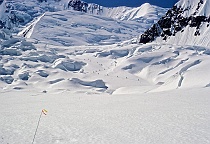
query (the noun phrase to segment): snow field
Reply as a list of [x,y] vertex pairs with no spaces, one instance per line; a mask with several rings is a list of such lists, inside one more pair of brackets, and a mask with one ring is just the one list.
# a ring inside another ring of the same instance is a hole
[[158,143],[165,144],[170,143],[174,144],[179,143],[183,144],[188,143],[196,144],[197,143],[204,144],[209,143],[210,139],[209,122],[210,118],[209,111],[209,88],[204,89],[192,89],[178,90],[167,92],[155,93],[110,95],[102,94],[97,95],[73,94],[66,92],[54,94],[50,93],[39,93],[29,89],[21,92],[13,91],[5,93],[1,93],[0,97],[1,101],[0,112],[0,125],[1,129],[0,134],[0,140],[2,144],[7,143],[15,144],[16,143],[31,143],[41,109],[48,109],[48,114],[42,117],[35,141],[35,143],[45,144],[46,143],[74,143],[78,144],[83,143],[117,143],[121,144],[125,143],[152,143],[150,144]]

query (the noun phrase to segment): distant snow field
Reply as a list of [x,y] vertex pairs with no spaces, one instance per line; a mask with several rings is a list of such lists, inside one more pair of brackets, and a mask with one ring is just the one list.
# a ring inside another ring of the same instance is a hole
[[[18,28],[11,34],[9,30],[1,29],[0,35],[0,144],[19,144],[32,143],[42,109],[47,109],[47,115],[42,115],[36,135],[34,144],[135,144],[210,144],[210,69],[209,65],[210,57],[210,48],[202,43],[195,45],[181,45],[159,41],[143,44],[138,44],[137,36],[142,33],[158,19],[166,9],[160,8],[146,4],[134,9],[124,7],[114,8],[104,8],[104,13],[100,15],[78,12],[68,9],[60,9],[66,7],[60,3],[67,0],[61,0],[58,6],[52,8],[50,3],[35,3],[33,8],[33,2],[26,3],[26,7],[22,7],[22,2],[16,4],[21,9],[26,9],[25,13],[31,14],[33,20],[24,26]],[[1,12],[0,18],[7,18]],[[3,8],[4,1],[0,6]]]

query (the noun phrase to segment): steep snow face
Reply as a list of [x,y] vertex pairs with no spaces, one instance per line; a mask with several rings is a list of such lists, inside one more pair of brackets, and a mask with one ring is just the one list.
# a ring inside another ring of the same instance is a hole
[[148,3],[146,3],[140,6],[141,7],[133,8],[133,9],[126,12],[125,13],[121,18],[123,20],[137,20],[141,18],[141,17],[145,17],[149,19],[155,19],[154,17],[160,18],[159,17],[165,14],[166,11],[167,10],[156,6],[151,5]]
[[145,43],[150,42],[155,40],[158,42],[163,42],[173,44],[184,45],[186,44],[191,45],[206,46],[210,46],[210,41],[206,38],[209,37],[210,29],[209,25],[210,23],[210,12],[209,7],[210,1],[208,0],[204,0],[186,1],[180,0],[174,7],[168,11],[164,17],[163,17],[155,24],[143,34],[142,34],[140,39],[140,43]]
[[184,11],[183,16],[186,17],[190,17],[191,15],[200,16],[210,16],[210,1],[208,0],[181,0],[175,5],[178,7],[182,7],[183,9],[187,9],[187,11]]
[[126,20],[141,20],[142,22],[141,18],[144,18],[144,20],[149,19],[148,21],[154,20],[156,21],[158,20],[160,16],[164,15],[167,9],[151,5],[148,3],[146,3],[140,6],[135,8],[122,6],[120,7],[109,8],[105,7],[95,4],[92,3],[88,4],[86,2],[80,1],[75,2],[74,0],[70,0],[68,4],[68,9],[72,9],[74,10],[81,11],[92,14],[100,15],[113,18],[113,19]]
[[133,20],[141,22],[152,23],[157,22],[160,17],[164,15],[167,10],[167,9],[151,5],[149,3],[145,3],[139,7],[134,8],[126,7],[107,8],[104,9],[104,13],[103,15],[114,18],[114,19],[125,20]]

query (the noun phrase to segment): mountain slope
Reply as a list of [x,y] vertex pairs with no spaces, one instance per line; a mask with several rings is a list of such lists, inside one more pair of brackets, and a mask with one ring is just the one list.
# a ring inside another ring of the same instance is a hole
[[[164,15],[167,10],[166,8],[156,7],[158,6],[150,5],[149,3],[145,3],[140,6],[135,8],[127,7],[123,7],[109,8],[103,7],[103,12],[98,14],[101,14],[103,16],[109,17],[120,20],[133,20],[146,23],[153,23],[157,21],[160,17]],[[97,13],[96,11],[95,14]]]
[[[28,38],[35,38],[38,40],[49,40],[50,43],[65,45],[86,45],[95,43],[96,44],[110,44],[133,38],[142,33],[161,17],[165,13],[166,9],[151,5],[147,3],[141,6],[136,8],[124,7],[108,8],[95,4],[87,4],[87,11],[80,12],[76,11],[74,7],[69,6],[70,0],[62,0],[58,1],[52,0],[43,1],[31,0],[19,0],[15,1],[4,1],[1,6],[0,21],[0,39],[7,39],[13,35],[18,33],[18,36],[22,36]],[[49,30],[44,27],[51,25],[51,30]],[[64,27],[59,29],[56,33],[55,31],[57,27]],[[57,12],[61,16],[55,16]],[[65,42],[61,41],[65,36]],[[78,19],[78,17],[82,17],[84,19]],[[45,16],[44,13],[48,13]],[[86,31],[85,34],[82,32]],[[60,37],[63,35],[63,38]]]
[[[59,45],[78,45],[99,44],[111,44],[134,38],[139,34],[137,33],[142,33],[146,28],[150,26],[150,24],[140,24],[135,21],[121,21],[101,16],[85,14],[86,13],[69,10],[70,11],[50,12],[46,13],[35,21],[25,29],[18,34],[26,37],[34,38],[40,41],[45,41],[52,44]],[[26,33],[30,33],[29,35]]]
[[210,2],[209,0],[202,0],[188,1],[180,0],[174,7],[168,11],[164,17],[163,17],[155,24],[142,35],[141,34],[140,43],[145,43],[150,42],[156,40],[161,43],[163,39],[166,43],[184,45],[189,44],[187,45],[209,46],[210,46],[210,43],[208,39],[210,31],[210,26],[209,28],[210,20],[210,12],[209,8]]
[[[15,25],[19,24],[23,26],[27,24],[28,22],[41,15],[45,12],[55,12],[65,10],[71,10],[75,9],[68,5],[70,0],[59,0],[61,1],[49,0],[41,2],[40,2],[36,0],[18,0],[14,1],[4,1],[1,5],[0,21],[5,24],[3,26],[8,28],[15,27],[11,25],[17,24]],[[154,23],[154,21],[156,21],[165,13],[167,9],[162,8],[148,4],[145,4],[141,6],[136,8],[124,7],[109,8],[103,7],[99,5],[89,3],[91,4],[87,4],[87,13],[90,14],[96,15],[100,15],[104,17],[109,17],[114,19],[123,20],[137,20],[141,22]],[[144,13],[143,15],[141,14]]]

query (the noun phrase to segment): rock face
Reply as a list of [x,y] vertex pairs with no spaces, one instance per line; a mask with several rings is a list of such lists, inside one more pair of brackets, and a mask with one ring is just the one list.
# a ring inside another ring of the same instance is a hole
[[70,0],[68,4],[68,8],[72,7],[74,10],[78,11],[87,12],[88,7],[88,3],[78,0]]
[[146,43],[154,41],[157,38],[164,40],[167,40],[168,38],[176,36],[178,32],[184,32],[186,28],[189,28],[192,32],[193,30],[193,34],[195,37],[201,35],[201,27],[203,30],[203,25],[206,24],[206,30],[209,26],[210,21],[209,8],[210,1],[208,0],[196,0],[193,2],[188,1],[188,3],[184,2],[186,1],[181,0],[172,8],[156,23],[149,29],[142,34],[139,41],[141,43]]

